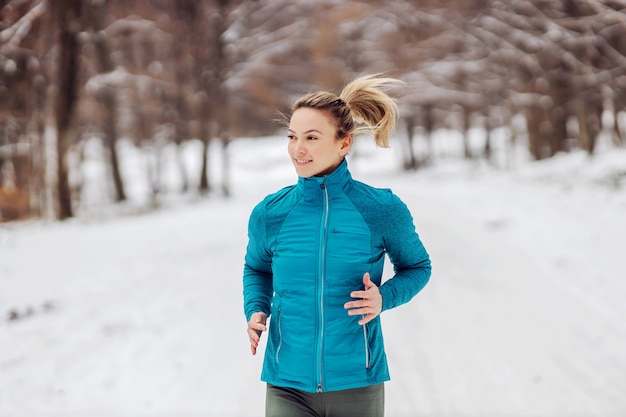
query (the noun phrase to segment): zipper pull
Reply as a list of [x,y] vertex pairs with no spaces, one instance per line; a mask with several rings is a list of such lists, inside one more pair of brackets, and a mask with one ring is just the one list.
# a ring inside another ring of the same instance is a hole
[[318,384],[317,391],[318,393],[322,393],[322,385],[320,384]]

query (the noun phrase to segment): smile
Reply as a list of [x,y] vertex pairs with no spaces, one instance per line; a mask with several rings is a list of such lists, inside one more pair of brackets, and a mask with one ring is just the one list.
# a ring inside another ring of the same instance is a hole
[[295,163],[301,164],[305,164],[311,162],[312,160],[295,159],[293,159],[297,162]]

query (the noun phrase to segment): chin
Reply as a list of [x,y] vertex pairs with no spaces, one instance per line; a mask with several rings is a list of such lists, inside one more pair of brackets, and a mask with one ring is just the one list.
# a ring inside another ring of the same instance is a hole
[[307,167],[295,166],[295,170],[298,176],[306,178],[309,177],[316,175],[315,171],[309,167]]

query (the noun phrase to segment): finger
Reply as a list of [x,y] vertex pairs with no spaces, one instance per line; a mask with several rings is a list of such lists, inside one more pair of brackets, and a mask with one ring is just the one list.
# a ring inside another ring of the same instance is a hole
[[358,298],[362,299],[369,298],[370,293],[369,293],[366,291],[354,291],[350,293],[350,296],[353,298]]
[[251,315],[250,319],[247,324],[247,332],[249,336],[250,342],[250,346],[252,355],[256,355],[257,349],[259,345],[262,332],[267,331],[266,322],[267,317],[266,317],[265,313],[260,312],[256,312]]
[[365,287],[366,290],[370,288],[375,285],[372,283],[370,275],[367,271],[363,276],[363,283]]
[[254,322],[255,323],[265,324],[266,322],[266,317],[264,313],[263,313],[258,312],[251,315],[250,321]]
[[251,317],[248,323],[248,327],[256,330],[265,331],[267,330],[265,325],[266,321],[266,316],[262,313],[254,313]]
[[376,315],[372,314],[366,314],[358,323],[359,325],[363,325],[368,323],[376,317]]
[[352,309],[369,307],[373,307],[373,305],[374,305],[372,301],[367,299],[358,299],[360,300],[348,302],[344,304],[344,308],[347,309]]
[[248,328],[247,331],[248,336],[250,340],[255,342],[258,343],[259,343],[261,338],[262,332],[259,330]]
[[350,309],[362,307],[361,302],[362,301],[351,301],[353,302],[348,302],[344,304],[344,308],[346,309]]
[[255,328],[255,326],[249,325],[247,329],[247,332],[251,340],[255,340],[257,343],[260,339],[262,334],[266,330],[265,326],[259,327],[261,328]]
[[267,328],[264,324],[260,323],[251,322],[248,324],[248,328],[253,330],[262,332],[267,330]]
[[352,316],[359,315],[365,315],[372,314],[376,311],[370,306],[366,306],[362,308],[352,309],[348,311],[348,315]]
[[250,338],[253,339],[257,340],[260,337],[259,330],[257,330],[251,327],[248,327],[247,332]]
[[254,331],[251,335],[249,331],[250,346],[252,355],[255,355],[260,342],[260,340]]
[[264,325],[257,323],[249,322],[248,324],[247,333],[251,342],[254,342],[258,344],[263,331],[266,331],[266,327]]

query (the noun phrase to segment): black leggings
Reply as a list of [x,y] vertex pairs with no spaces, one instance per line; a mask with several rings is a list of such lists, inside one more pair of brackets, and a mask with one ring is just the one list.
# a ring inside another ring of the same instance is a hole
[[267,383],[266,402],[266,417],[384,417],[384,383],[379,384],[360,388],[318,393],[311,393],[291,388],[278,387]]

